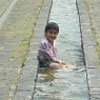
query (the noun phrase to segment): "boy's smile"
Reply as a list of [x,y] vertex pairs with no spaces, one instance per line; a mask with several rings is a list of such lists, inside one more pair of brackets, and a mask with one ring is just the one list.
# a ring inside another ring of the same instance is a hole
[[45,34],[46,38],[51,42],[52,42],[56,39],[58,34],[57,30],[53,29],[51,29],[45,32]]

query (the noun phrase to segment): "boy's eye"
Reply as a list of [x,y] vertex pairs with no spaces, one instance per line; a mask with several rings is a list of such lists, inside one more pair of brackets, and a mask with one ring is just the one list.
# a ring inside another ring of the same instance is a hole
[[52,31],[49,33],[54,34],[58,34],[56,32],[52,32]]
[[54,33],[52,31],[49,33]]
[[53,31],[50,31],[48,32],[53,33]]

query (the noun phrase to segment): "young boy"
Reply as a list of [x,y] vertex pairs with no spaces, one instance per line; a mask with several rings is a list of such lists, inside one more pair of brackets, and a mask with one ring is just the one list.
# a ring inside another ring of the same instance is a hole
[[47,24],[45,28],[45,35],[46,39],[42,40],[42,41],[39,48],[38,53],[37,60],[38,58],[39,66],[42,67],[46,67],[55,68],[59,68],[64,67],[64,66],[68,68],[69,67],[75,67],[71,65],[63,62],[59,60],[58,61],[57,54],[57,50],[55,46],[55,40],[57,37],[59,33],[59,27],[57,23],[51,22]]

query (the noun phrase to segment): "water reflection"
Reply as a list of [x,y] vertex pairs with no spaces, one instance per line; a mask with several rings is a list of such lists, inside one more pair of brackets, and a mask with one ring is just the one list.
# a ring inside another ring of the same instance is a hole
[[83,66],[79,67],[77,67],[77,68],[73,70],[71,69],[61,68],[63,69],[55,69],[45,68],[39,69],[39,71],[36,89],[37,90],[34,96],[35,96],[35,100],[43,100],[41,99],[46,100],[67,100],[64,98],[68,98],[68,100],[80,100],[81,97],[81,100],[87,100],[88,96],[86,90],[87,92],[87,85],[85,84],[86,82],[86,77],[85,79],[86,75],[84,73],[85,70]]
[[55,79],[56,79],[55,75],[54,75],[56,71],[56,70],[49,68],[39,68],[38,73],[41,74],[41,77],[45,76],[44,77],[44,82],[49,82],[54,80]]

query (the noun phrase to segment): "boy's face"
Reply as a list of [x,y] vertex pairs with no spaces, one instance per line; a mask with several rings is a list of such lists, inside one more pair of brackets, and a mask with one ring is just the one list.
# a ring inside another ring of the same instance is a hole
[[49,29],[51,30],[47,30],[45,33],[46,38],[51,42],[52,42],[57,38],[58,34],[57,30],[53,29]]

